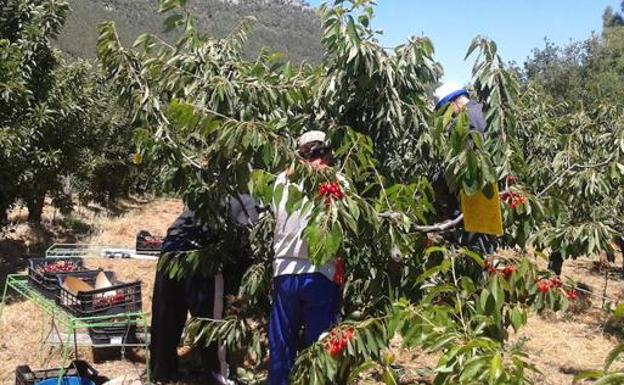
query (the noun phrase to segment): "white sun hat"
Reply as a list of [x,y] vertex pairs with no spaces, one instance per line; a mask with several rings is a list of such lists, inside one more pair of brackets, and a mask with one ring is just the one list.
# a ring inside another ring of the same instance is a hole
[[326,143],[326,135],[324,132],[316,130],[312,130],[304,133],[298,138],[297,143],[298,147],[300,147],[313,142],[319,142]]
[[468,96],[468,92],[460,85],[452,82],[448,82],[443,84],[435,90],[434,94],[436,102],[436,110],[441,108],[458,97],[463,95]]

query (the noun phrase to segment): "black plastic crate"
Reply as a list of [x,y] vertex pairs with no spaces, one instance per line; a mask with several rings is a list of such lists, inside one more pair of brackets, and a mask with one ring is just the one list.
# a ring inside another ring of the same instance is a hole
[[[62,281],[66,277],[71,276],[79,278],[91,284],[95,283],[95,277],[104,270],[100,268],[96,270],[88,270],[71,272],[61,273],[57,273],[56,276],[57,282],[52,291],[42,286],[34,284],[36,285],[32,286],[39,291],[43,295],[47,298],[55,300],[59,295],[60,288],[59,279]],[[109,278],[114,275],[110,272],[105,272]]]
[[133,344],[138,343],[136,332],[136,325],[125,323],[118,326],[102,327],[95,327],[87,329],[94,345],[104,345]]
[[77,360],[70,363],[68,367],[64,369],[58,368],[51,369],[33,370],[27,365],[18,366],[15,372],[16,374],[15,385],[33,385],[38,382],[52,378],[56,378],[62,373],[63,377],[76,376],[89,379],[93,381],[97,384],[102,382],[96,370],[86,362],[81,360]]
[[[142,310],[141,287],[141,282],[124,283],[117,281],[113,272],[104,272],[113,285],[108,287],[75,294],[62,287],[64,276],[58,276],[59,294],[56,300],[58,304],[76,316],[80,317],[84,317],[125,313],[138,312]],[[79,277],[89,284],[94,285],[97,274],[87,277]]]
[[97,276],[102,272],[104,273],[109,281],[114,282],[116,278],[115,273],[110,271],[105,271],[101,269],[96,270],[88,270],[79,272],[71,273],[57,274],[56,277],[57,281],[56,285],[57,291],[57,295],[54,296],[57,300],[57,304],[60,296],[60,290],[65,279],[70,276],[78,278],[90,285],[93,286],[95,285]]
[[[44,295],[49,298],[56,296],[58,289],[58,282],[57,275],[81,272],[87,270],[84,266],[84,262],[82,258],[72,257],[61,257],[59,258],[32,258],[28,260],[28,279],[30,284]],[[71,271],[45,271],[53,265],[59,263],[66,264],[68,263],[73,265],[75,269]]]

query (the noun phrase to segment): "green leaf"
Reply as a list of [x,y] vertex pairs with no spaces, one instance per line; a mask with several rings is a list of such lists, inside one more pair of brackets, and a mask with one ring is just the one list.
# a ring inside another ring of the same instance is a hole
[[524,318],[522,312],[516,307],[514,307],[511,312],[511,320],[512,326],[516,332],[523,326],[524,322]]
[[484,261],[482,257],[478,254],[468,249],[462,247],[461,252],[461,253],[469,257],[475,261],[480,267],[484,267]]
[[498,353],[496,354],[495,354],[491,361],[490,365],[489,372],[490,383],[495,383],[500,378],[503,373],[503,363],[502,356]]
[[335,222],[332,226],[331,230],[327,238],[326,245],[328,258],[329,257],[335,256],[339,250],[342,244],[343,236],[342,226],[339,222]]
[[620,385],[624,384],[624,373],[610,373],[612,374],[608,374],[604,377],[597,381],[594,385]]
[[487,289],[483,289],[479,297],[479,308],[483,314],[486,314],[488,302],[488,300],[490,297],[490,293]]
[[298,210],[303,205],[304,197],[298,186],[289,183],[288,188],[286,207],[285,206],[288,215],[292,215],[294,211]]
[[605,372],[601,370],[590,370],[579,373],[575,376],[574,377],[574,384],[584,380],[594,380],[599,378],[605,375]]
[[478,374],[482,373],[487,362],[487,357],[479,357],[474,360],[467,363],[464,367],[461,373],[460,378],[460,383],[465,383],[463,382],[469,383],[474,382]]
[[284,184],[280,184],[275,186],[273,194],[273,206],[278,208],[282,201],[283,194],[285,186]]
[[397,382],[391,368],[387,365],[384,369],[383,376],[383,380],[386,385],[397,385]]
[[493,296],[494,301],[496,309],[500,309],[503,305],[504,299],[505,301],[505,296],[503,291],[499,283],[499,277],[495,276],[491,281],[490,286],[490,290]]
[[183,21],[184,17],[183,15],[177,14],[173,14],[175,15],[171,15],[165,19],[163,23],[165,27],[163,30],[163,33],[167,33],[170,32],[176,28]]
[[624,318],[624,304],[618,304],[615,309],[613,315],[615,319],[619,320],[623,318]]
[[476,291],[476,287],[475,284],[471,278],[466,276],[464,276],[460,278],[460,283],[462,288],[466,295],[466,296],[470,296]]
[[624,343],[620,343],[620,344],[610,351],[605,361],[604,368],[605,371],[607,371],[615,360],[620,354],[624,353]]

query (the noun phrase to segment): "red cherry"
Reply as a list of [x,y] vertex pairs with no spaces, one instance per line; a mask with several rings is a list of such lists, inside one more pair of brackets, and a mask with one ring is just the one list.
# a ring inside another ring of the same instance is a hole
[[563,285],[563,283],[559,277],[554,277],[552,278],[551,278],[549,283],[551,287],[557,288],[561,288]]
[[578,298],[578,293],[575,289],[568,291],[566,294],[568,300],[572,301],[576,301]]
[[347,329],[337,330],[335,329],[330,332],[330,338],[325,344],[326,349],[330,355],[334,358],[341,354],[348,346],[348,344],[352,337],[354,333],[354,329],[351,327]]
[[551,288],[550,282],[547,280],[539,280],[541,281],[537,282],[537,290],[541,293],[547,293]]
[[516,271],[516,268],[513,266],[507,266],[503,269],[502,274],[506,279],[510,278],[512,274]]
[[343,271],[337,271],[334,273],[333,280],[333,281],[336,285],[341,286],[343,285],[345,280],[345,276]]

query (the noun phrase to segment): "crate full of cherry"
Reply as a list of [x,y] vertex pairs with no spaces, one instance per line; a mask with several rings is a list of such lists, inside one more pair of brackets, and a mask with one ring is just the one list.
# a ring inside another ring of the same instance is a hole
[[59,289],[57,275],[66,275],[74,273],[86,271],[87,270],[84,266],[84,262],[82,258],[72,257],[62,257],[58,258],[32,258],[28,260],[28,277],[30,284],[47,297],[54,298],[57,294]]
[[85,275],[58,275],[59,294],[57,298],[57,303],[71,313],[79,317],[85,317],[139,312],[142,308],[141,285],[140,281],[125,283],[118,280],[113,272],[98,271]]

